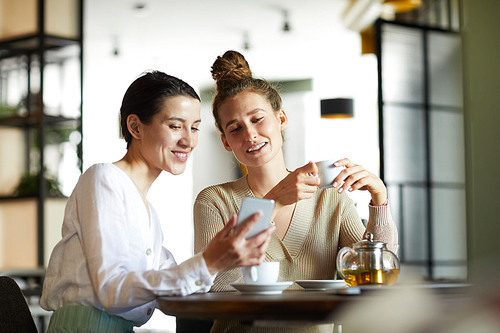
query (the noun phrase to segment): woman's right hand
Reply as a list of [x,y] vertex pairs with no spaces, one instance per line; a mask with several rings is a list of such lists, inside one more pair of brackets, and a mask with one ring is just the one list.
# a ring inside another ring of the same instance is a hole
[[271,226],[254,237],[247,240],[246,236],[261,217],[262,213],[259,212],[254,214],[242,223],[241,227],[236,229],[237,219],[237,215],[233,214],[231,218],[224,228],[218,232],[212,240],[207,245],[203,252],[203,256],[210,274],[214,274],[218,272],[241,266],[245,266],[258,265],[264,261],[265,257],[265,253],[269,244],[271,236],[276,227]]
[[275,212],[284,206],[293,204],[301,200],[311,198],[318,188],[320,181],[316,175],[318,174],[318,168],[315,163],[309,161],[309,163],[301,167],[290,173],[267,193],[263,198],[275,200]]

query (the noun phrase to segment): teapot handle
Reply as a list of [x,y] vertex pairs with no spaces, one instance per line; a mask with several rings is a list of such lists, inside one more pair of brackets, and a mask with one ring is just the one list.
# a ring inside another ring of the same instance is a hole
[[337,255],[336,261],[337,271],[344,280],[348,280],[347,276],[344,275],[341,264],[342,257],[346,255],[348,253],[352,253],[356,254],[356,251],[355,251],[349,247],[345,247],[341,248]]

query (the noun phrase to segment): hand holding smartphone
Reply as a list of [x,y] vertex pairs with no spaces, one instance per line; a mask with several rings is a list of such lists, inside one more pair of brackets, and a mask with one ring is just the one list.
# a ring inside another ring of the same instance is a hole
[[246,235],[246,239],[249,239],[260,233],[268,228],[271,219],[272,213],[274,206],[274,200],[260,198],[250,197],[245,197],[242,202],[242,204],[238,216],[237,227],[255,213],[260,211],[264,214],[260,219],[254,226],[250,232]]

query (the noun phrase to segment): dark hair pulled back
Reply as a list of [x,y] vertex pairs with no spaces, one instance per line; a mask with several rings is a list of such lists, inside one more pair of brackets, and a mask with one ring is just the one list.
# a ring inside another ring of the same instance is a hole
[[212,77],[216,82],[216,93],[212,103],[213,115],[215,119],[216,125],[222,134],[224,133],[220,119],[219,110],[224,101],[244,91],[252,91],[263,95],[270,103],[272,108],[276,112],[280,110],[282,101],[280,96],[276,89],[268,81],[263,79],[253,78],[249,65],[243,55],[239,52],[230,50],[224,53],[222,56],[218,56],[211,68]]
[[127,143],[127,149],[131,145],[132,137],[127,126],[127,117],[132,114],[137,115],[143,124],[149,124],[157,113],[161,112],[164,101],[170,97],[181,96],[191,97],[200,101],[200,97],[190,85],[182,80],[157,70],[145,72],[137,78],[128,88],[124,95],[120,111],[120,118],[121,132],[123,137]]

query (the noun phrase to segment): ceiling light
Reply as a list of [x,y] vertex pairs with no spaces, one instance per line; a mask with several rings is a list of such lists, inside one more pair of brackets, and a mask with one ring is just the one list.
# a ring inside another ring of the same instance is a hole
[[146,8],[146,4],[144,3],[135,3],[133,8],[136,10],[140,11]]
[[146,2],[136,2],[138,3],[134,3],[132,8],[136,17],[142,18],[147,17],[149,14],[149,7],[148,7]]

